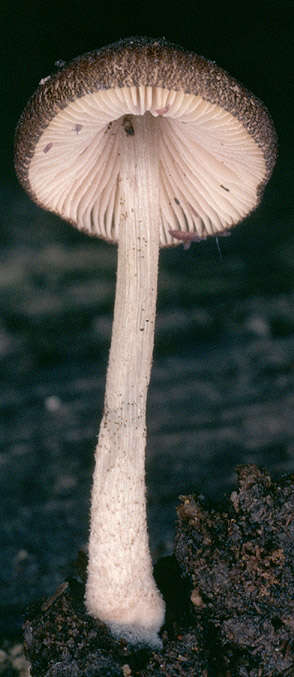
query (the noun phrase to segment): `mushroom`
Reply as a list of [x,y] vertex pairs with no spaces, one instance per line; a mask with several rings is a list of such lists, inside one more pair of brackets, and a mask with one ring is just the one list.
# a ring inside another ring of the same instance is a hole
[[92,494],[86,605],[89,613],[107,623],[114,635],[139,645],[160,646],[159,631],[164,621],[165,605],[153,577],[146,519],[145,481],[146,401],[151,369],[156,305],[159,248],[225,233],[257,207],[276,160],[276,136],[270,116],[262,103],[215,63],[160,39],[134,38],[124,40],[75,59],[48,78],[44,78],[22,114],[16,131],[15,165],[19,180],[32,199],[42,207],[57,214],[82,231],[119,245],[114,316],[103,413],[97,448]]

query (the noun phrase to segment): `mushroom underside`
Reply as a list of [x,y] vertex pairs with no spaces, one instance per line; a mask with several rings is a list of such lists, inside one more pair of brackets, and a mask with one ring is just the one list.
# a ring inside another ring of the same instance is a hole
[[29,168],[30,189],[42,206],[58,214],[63,218],[76,224],[80,229],[113,242],[118,242],[121,204],[120,171],[122,146],[121,134],[133,134],[132,117],[146,115],[156,117],[158,140],[160,215],[160,247],[180,243],[170,231],[190,233],[202,238],[228,230],[256,207],[259,200],[259,188],[266,176],[265,160],[262,150],[238,119],[218,105],[207,101],[199,96],[157,87],[133,86],[98,91],[77,99],[63,109],[51,120],[38,140]]

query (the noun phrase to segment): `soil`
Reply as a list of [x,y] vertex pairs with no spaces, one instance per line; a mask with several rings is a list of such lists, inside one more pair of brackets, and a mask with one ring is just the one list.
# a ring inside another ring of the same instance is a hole
[[55,594],[30,610],[24,626],[25,652],[31,664],[31,677],[156,677],[278,677],[294,675],[294,474],[274,482],[267,471],[251,464],[238,467],[238,486],[220,506],[210,504],[200,495],[182,496],[179,507],[174,555],[160,560],[154,572],[167,604],[166,623],[162,630],[163,650],[154,652],[143,648],[135,650],[122,641],[114,640],[105,625],[89,617],[83,608],[86,556],[81,553],[75,565],[75,573],[57,589]]

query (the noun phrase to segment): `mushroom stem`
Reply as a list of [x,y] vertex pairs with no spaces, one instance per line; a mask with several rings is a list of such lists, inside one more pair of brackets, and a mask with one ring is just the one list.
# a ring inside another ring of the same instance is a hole
[[157,122],[149,112],[142,116],[126,116],[122,118],[120,154],[120,222],[116,292],[112,337],[107,376],[104,409],[96,452],[96,464],[93,481],[86,604],[90,614],[106,622],[114,634],[136,644],[145,644],[155,647],[161,646],[158,633],[164,619],[164,602],[153,578],[151,557],[149,549],[146,515],[145,482],[146,402],[152,362],[157,289],[159,242],[159,172]]

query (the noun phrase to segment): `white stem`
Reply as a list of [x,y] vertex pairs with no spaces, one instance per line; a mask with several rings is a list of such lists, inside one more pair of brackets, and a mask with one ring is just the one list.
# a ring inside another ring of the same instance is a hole
[[100,429],[92,491],[91,524],[86,605],[90,614],[106,622],[114,634],[125,637],[132,643],[144,643],[153,646],[159,646],[158,632],[164,620],[164,603],[153,578],[147,531],[145,487],[146,403],[152,360],[156,306],[159,244],[159,171],[156,120],[148,113],[143,116],[127,116],[122,120],[121,137],[121,211],[116,294],[111,345],[106,385],[104,413]]

